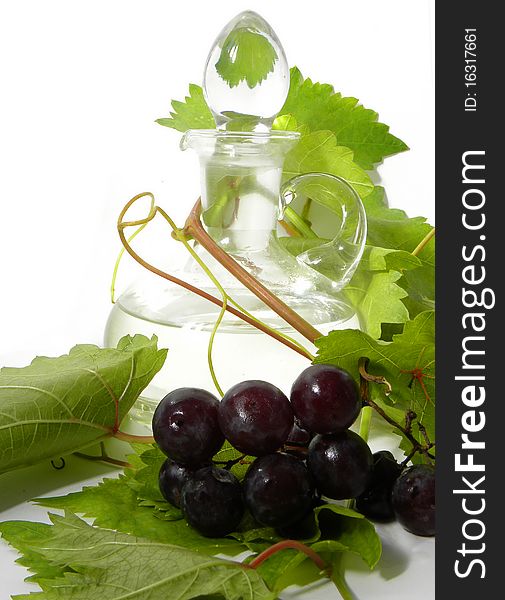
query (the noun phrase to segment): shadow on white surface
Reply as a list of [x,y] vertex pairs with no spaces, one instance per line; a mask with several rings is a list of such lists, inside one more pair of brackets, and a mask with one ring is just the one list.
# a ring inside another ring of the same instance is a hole
[[[86,482],[95,483],[97,479],[106,476],[114,476],[119,470],[103,464],[91,462],[71,456],[65,458],[65,467],[58,470],[52,466],[49,460],[39,464],[0,475],[0,522],[13,517],[5,515],[9,509],[16,508],[16,518],[27,518],[22,516],[23,510],[20,505],[38,497],[49,494],[52,496],[69,493],[69,491],[79,491]],[[55,460],[56,467],[60,465],[60,461]]]

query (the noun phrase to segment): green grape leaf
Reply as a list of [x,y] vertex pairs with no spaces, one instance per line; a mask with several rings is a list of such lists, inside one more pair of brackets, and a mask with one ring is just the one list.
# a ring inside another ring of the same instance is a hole
[[138,452],[129,457],[129,461],[134,468],[125,470],[126,477],[125,481],[136,493],[137,497],[145,503],[144,506],[148,506],[147,502],[152,502],[152,506],[156,506],[159,508],[163,505],[170,506],[164,499],[159,489],[158,478],[160,469],[167,457],[161,451],[157,445],[153,444],[147,448],[141,445],[133,449]]
[[93,345],[77,345],[68,354],[57,358],[36,357],[29,366],[22,368],[3,368],[0,372],[0,473],[77,451],[112,435],[143,390],[163,365],[168,351],[157,349],[157,337],[150,339],[140,335],[126,336],[119,341],[117,349],[102,349]]
[[345,290],[345,295],[352,300],[352,304],[357,308],[358,315],[364,331],[374,338],[379,339],[382,333],[382,323],[405,323],[409,318],[409,312],[401,300],[407,296],[407,292],[397,283],[402,274],[394,271],[375,272],[370,278],[366,275],[360,281],[359,277],[349,284]]
[[240,195],[247,186],[248,177],[242,178],[225,174],[225,169],[217,167],[218,168],[208,168],[206,173],[209,195],[213,200],[209,207],[202,213],[202,219],[207,227],[224,228],[228,227],[235,219],[240,200]]
[[[374,375],[384,376],[392,387],[392,393],[387,397],[384,386],[370,383],[371,398],[396,420],[408,410],[413,410],[417,415],[419,421],[425,426],[431,441],[434,441],[435,407],[435,378],[434,311],[426,311],[418,315],[414,320],[406,322],[402,333],[394,335],[391,342],[384,342],[375,340],[360,330],[351,330],[333,331],[315,341],[319,351],[314,362],[334,364],[346,369],[359,381],[358,361],[362,357],[369,358],[368,372]],[[413,433],[418,440],[424,443],[421,433],[414,428]]]
[[212,114],[205,100],[202,88],[194,84],[189,84],[189,96],[186,96],[183,102],[176,100],[172,101],[172,110],[169,117],[157,119],[156,123],[179,131],[184,132],[190,129],[214,129],[216,125]]
[[296,256],[313,248],[315,248],[329,242],[331,240],[318,237],[314,238],[296,237],[289,237],[286,236],[278,238],[279,243],[294,256]]
[[[368,229],[367,244],[412,252],[425,237],[431,232],[433,228],[424,217],[409,218],[403,210],[388,207],[383,188],[377,186],[373,192],[364,199],[364,203],[367,215]],[[433,237],[418,255],[421,265],[414,271],[404,273],[402,280],[398,282],[408,295],[403,301],[409,309],[411,319],[423,311],[435,309],[435,241]]]
[[286,549],[275,554],[259,566],[257,570],[264,580],[270,589],[277,593],[292,585],[297,585],[301,587],[313,583],[321,578],[321,574],[315,564],[303,553],[293,549]]
[[217,72],[232,88],[237,86],[244,80],[251,89],[262,82],[273,71],[275,63],[278,57],[275,49],[266,36],[245,27],[232,30],[223,42],[219,58],[215,66]]
[[28,568],[33,574],[27,581],[37,581],[41,579],[49,579],[61,576],[66,571],[71,570],[67,567],[61,566],[50,563],[39,553],[34,549],[36,545],[47,539],[50,534],[51,526],[47,524],[43,523],[23,521],[5,521],[0,523],[0,536],[8,543],[20,551],[21,556],[16,562]]
[[374,187],[370,178],[366,172],[353,161],[353,153],[349,148],[338,145],[335,135],[330,131],[316,131],[303,136],[293,149],[288,152],[285,160],[283,176],[285,180],[304,173],[327,173],[339,176],[347,181],[363,199],[372,192]]
[[421,268],[411,273],[405,272],[400,284],[406,291],[408,295],[404,301],[409,310],[411,318],[426,310],[433,310],[435,307],[435,238],[433,237],[423,249],[417,255],[421,262]]
[[[377,187],[363,200],[367,214],[368,226],[367,245],[362,259],[351,281],[343,292],[357,311],[363,329],[374,338],[391,339],[391,332],[399,333],[398,327],[421,312],[434,309],[434,239],[430,240],[417,257],[411,253],[433,229],[422,217],[410,218],[401,210],[388,208],[382,187]],[[311,237],[304,237],[304,230],[298,225],[306,223],[299,214],[301,207],[290,206],[285,218],[291,223],[294,210],[300,237],[279,237],[280,244],[295,256],[301,253],[326,243],[333,230],[338,230],[339,221],[332,220],[331,205],[326,206],[327,210],[310,217]],[[332,273],[317,269],[331,278]]]
[[255,459],[254,457],[245,455],[233,448],[229,442],[226,439],[222,447],[213,458],[213,461],[217,463],[219,467],[223,468],[226,463],[235,463],[229,470],[241,481],[242,481],[250,465]]
[[[274,529],[261,526],[247,512],[238,530],[227,538],[214,539],[201,536],[187,524],[179,511],[177,521],[170,516],[166,522],[158,512],[177,510],[165,507],[157,487],[159,467],[165,458],[156,446],[151,446],[146,450],[136,446],[138,460],[133,456],[128,459],[135,468],[129,469],[117,479],[106,478],[97,485],[84,487],[81,491],[64,496],[35,499],[38,504],[54,509],[67,510],[94,519],[95,525],[147,538],[157,542],[170,543],[208,553],[217,551],[229,554],[235,554],[247,548],[257,552],[282,539]],[[326,521],[321,521],[321,517],[327,509],[343,521],[352,519],[351,525],[341,527],[342,533],[355,527],[363,528],[368,546],[372,547],[369,537],[375,539],[375,531],[371,523],[355,525],[355,519],[366,521],[361,514],[342,506],[330,504],[319,507],[315,510],[316,523],[313,537],[304,540],[309,543],[327,538]],[[237,459],[242,455],[226,442],[223,448],[214,456],[213,461],[226,462]],[[363,554],[352,540],[347,542],[344,534],[342,543],[348,550],[359,553],[369,565],[372,561],[369,554]],[[243,477],[249,465],[238,465],[232,467],[238,478]],[[341,536],[333,526],[333,534]],[[151,499],[145,500],[146,495]]]
[[[97,485],[85,487],[82,491],[60,497],[37,499],[38,504],[92,518],[96,526],[139,537],[155,546],[174,545],[186,550],[197,551],[203,556],[219,553],[233,556],[247,549],[256,554],[282,539],[274,529],[260,526],[247,512],[238,531],[226,538],[212,539],[201,536],[187,524],[180,513],[177,521],[164,519],[165,507],[159,508],[157,499],[143,500],[143,496],[160,497],[156,489],[158,469],[164,457],[155,445],[145,448],[135,444],[134,453],[129,459],[131,466],[117,479],[105,479]],[[373,525],[360,514],[348,508],[333,503],[316,507],[314,514],[314,527],[310,537],[303,541],[322,555],[329,565],[335,561],[337,553],[351,552],[361,557],[370,568],[374,567],[381,555],[380,540]],[[16,522],[0,525],[0,531],[6,540],[20,550],[23,555],[20,562],[36,574],[32,577],[45,589],[47,585],[46,580],[82,573],[82,563],[78,561],[61,563],[38,549],[42,546],[47,549],[48,525],[35,525],[34,531]],[[275,593],[292,584],[302,585],[320,579],[321,575],[304,554],[289,550],[284,550],[267,560],[257,569],[258,574]],[[214,457],[215,462],[235,460],[241,455],[227,443]]]
[[[328,564],[332,563],[339,554],[350,552],[361,557],[371,570],[375,567],[380,558],[382,550],[381,542],[373,524],[364,518],[362,514],[337,504],[325,504],[315,509],[315,526],[316,530],[312,538],[303,542],[323,557]],[[258,569],[270,589],[278,592],[291,585],[306,585],[320,579],[321,575],[305,554],[293,549],[285,549],[266,560]],[[259,529],[257,538],[263,535],[269,543],[250,548],[254,550],[262,550],[281,539],[269,535],[270,529],[263,530]]]
[[238,458],[242,456],[242,453],[236,449],[225,439],[223,446],[213,457],[213,461],[222,462],[224,463],[229,461],[233,461]]
[[276,117],[272,125],[272,129],[275,130],[292,131],[299,132],[303,134],[310,133],[307,127],[303,125],[299,125],[294,116],[292,115],[280,115]]
[[344,97],[339,93],[335,93],[333,86],[326,84],[314,83],[309,79],[304,79],[301,72],[294,66],[291,70],[290,90],[281,114],[292,114],[300,125],[306,125],[311,131],[322,130],[329,130],[335,134],[338,145],[345,146],[351,149],[354,154],[354,161],[365,169],[372,169],[376,163],[380,162],[386,157],[409,149],[407,145],[389,132],[389,127],[377,121],[378,117],[377,113],[358,104],[358,99],[350,97]]
[[[385,157],[407,150],[406,144],[391,134],[387,125],[377,122],[378,116],[376,112],[359,105],[357,99],[342,97],[340,93],[335,93],[332,85],[315,83],[308,79],[304,80],[299,70],[295,66],[291,70],[290,90],[286,102],[274,124],[274,129],[282,129],[300,131],[305,134],[311,132],[323,130],[331,131],[336,137],[338,146],[349,148],[354,154],[354,163],[365,169],[370,169]],[[190,129],[215,129],[215,121],[207,104],[201,87],[190,83],[189,94],[184,101],[173,100],[170,117],[157,119],[156,123],[184,132]],[[237,84],[245,71],[246,64],[252,55],[249,51],[241,57],[240,65],[224,59],[221,63],[222,76]],[[261,72],[266,77],[273,67],[276,58],[273,52],[267,52],[261,62],[254,66],[249,77],[248,84],[252,87],[261,81]],[[262,45],[269,40],[260,36],[255,42]]]
[[239,113],[235,111],[224,110],[220,113],[227,119],[225,126],[226,131],[235,132],[253,132],[260,122],[261,118],[256,115],[254,115]]
[[345,287],[344,294],[356,310],[363,330],[376,340],[382,336],[382,323],[404,323],[409,320],[409,313],[403,301],[408,294],[399,283],[403,272],[418,268],[422,264],[420,260],[408,252],[371,246],[366,246],[365,251],[357,269],[350,283]]
[[[68,512],[64,517],[51,515],[52,524],[44,538],[31,540],[32,548],[50,564],[62,567],[72,566],[74,572],[65,572],[62,576],[50,579],[43,579],[40,583],[43,591],[33,594],[17,596],[18,600],[61,600],[78,598],[82,600],[119,600],[128,596],[140,600],[165,600],[169,598],[187,599],[214,595],[231,600],[272,600],[276,597],[267,587],[260,575],[254,570],[246,568],[239,563],[208,556],[169,543],[160,544],[150,540],[91,526]],[[10,522],[10,527],[24,527],[23,523]],[[11,535],[11,543],[16,544]]]
[[382,547],[380,539],[373,524],[357,512],[336,504],[327,504],[315,509],[316,517],[322,537],[310,546],[317,552],[321,551],[325,542],[332,542],[333,549],[349,551],[361,557],[370,569],[374,568],[381,557]]
[[[342,293],[356,310],[362,329],[372,337],[377,339],[381,337],[383,324],[402,324],[409,320],[409,311],[405,303],[408,293],[402,285],[408,272],[413,271],[412,277],[415,282],[415,273],[424,265],[420,259],[405,251],[366,245],[363,256],[353,277]],[[328,242],[325,238],[285,237],[279,237],[280,244],[294,256]],[[317,269],[331,278],[331,272],[327,273],[322,269]]]
[[387,323],[383,322],[381,326],[382,332],[380,338],[381,340],[391,342],[393,337],[393,336],[402,333],[404,328],[404,323]]
[[96,486],[86,486],[79,492],[72,493],[65,496],[36,499],[37,503],[46,507],[74,512],[93,519],[95,525],[146,538],[154,542],[175,544],[187,548],[210,554],[218,552],[234,555],[247,548],[236,540],[225,538],[207,538],[200,535],[181,518],[169,520],[163,519],[163,514],[157,514],[151,503],[146,506],[139,502],[136,492],[130,485],[129,476],[121,476],[117,479],[105,479]]
[[409,218],[403,210],[389,207],[385,195],[384,188],[377,186],[363,201],[367,216],[368,227],[367,240],[369,244],[386,248],[392,248],[412,252],[432,228],[426,221],[424,217]]

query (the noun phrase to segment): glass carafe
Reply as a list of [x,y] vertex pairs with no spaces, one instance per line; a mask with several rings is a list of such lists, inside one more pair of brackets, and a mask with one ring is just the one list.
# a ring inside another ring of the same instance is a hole
[[[194,150],[199,157],[201,180],[201,222],[211,239],[260,283],[321,333],[337,328],[359,327],[354,312],[340,293],[353,274],[363,251],[366,235],[366,220],[363,206],[357,193],[343,179],[323,173],[309,173],[290,178],[283,175],[284,158],[301,136],[298,132],[272,128],[276,114],[282,108],[289,86],[289,71],[282,46],[270,26],[257,13],[245,12],[240,14],[225,27],[213,45],[205,68],[204,91],[217,125],[215,130],[189,130],[183,136],[181,148]],[[121,295],[113,308],[106,327],[105,344],[114,346],[123,335],[138,333],[158,336],[160,346],[170,348],[166,364],[143,395],[134,414],[139,421],[149,422],[156,402],[171,389],[187,385],[214,390],[207,364],[207,344],[220,310],[216,305],[165,280],[147,272]],[[305,359],[227,311],[219,328],[214,347],[214,365],[223,389],[245,379],[262,379],[277,383],[282,372],[282,380],[294,379],[306,365]],[[312,353],[315,348],[217,261],[195,241],[194,249],[235,303],[255,318],[303,343]],[[306,202],[314,203],[331,213],[335,226],[330,239],[324,242],[315,238],[298,246],[280,235],[284,230],[278,225],[295,205]],[[214,296],[220,295],[208,276],[191,257],[175,275]],[[188,213],[192,203],[188,198]]]
[[[344,322],[353,317],[353,312],[338,293],[353,273],[361,255],[366,234],[366,219],[359,196],[344,181],[327,174],[305,174],[282,183],[284,156],[296,143],[299,136],[296,132],[276,131],[268,133],[193,130],[186,133],[181,143],[183,149],[190,148],[196,151],[200,160],[201,183],[202,223],[213,240],[246,270],[301,316],[315,326]],[[323,197],[330,198],[334,209],[338,208],[340,215],[338,232],[329,244],[319,244],[296,256],[287,251],[277,233],[278,223],[287,205],[299,196],[324,203]],[[218,279],[235,301],[273,327],[283,330],[287,327],[286,322],[266,306],[218,263],[206,257]],[[202,288],[209,288],[209,281],[196,265],[192,272],[192,281],[198,280]],[[228,316],[227,322],[239,327],[249,327],[244,323]]]
[[[259,133],[198,130],[186,132],[181,147],[194,149],[199,154],[201,175],[202,224],[214,241],[266,287],[322,333],[338,328],[359,326],[353,312],[340,293],[359,263],[366,235],[366,221],[363,206],[357,194],[345,181],[328,174],[306,174],[282,182],[282,170],[285,153],[297,142],[297,134],[292,132]],[[207,342],[220,310],[204,299],[149,273],[145,278],[132,284],[119,298],[110,316],[106,330],[106,345],[113,345],[125,334],[141,333],[158,336],[160,344],[170,349],[166,365],[145,392],[137,407],[136,418],[147,422],[157,402],[170,389],[187,385],[212,389],[212,381],[206,367]],[[231,314],[227,313],[220,326],[215,349],[216,367],[226,386],[246,378],[275,379],[275,373],[268,375],[268,370],[277,371],[280,365],[294,376],[307,364],[304,359]],[[313,198],[340,209],[339,228],[333,240],[314,246],[296,256],[287,251],[278,235],[278,221],[288,203]],[[199,245],[195,243],[195,249],[234,301],[258,319],[310,346],[302,337],[217,262]],[[211,280],[191,258],[177,275],[213,295],[219,295]],[[274,366],[264,360],[275,349],[277,361]],[[238,359],[242,362],[239,369],[230,369],[230,363]]]

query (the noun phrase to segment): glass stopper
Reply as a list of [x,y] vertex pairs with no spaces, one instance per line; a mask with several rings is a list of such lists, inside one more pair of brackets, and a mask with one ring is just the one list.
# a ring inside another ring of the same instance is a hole
[[218,129],[241,131],[269,131],[275,118],[285,102],[289,88],[289,69],[283,48],[276,34],[267,22],[255,12],[245,10],[228,23],[218,36],[211,49],[206,64],[203,85],[206,99],[214,116]]

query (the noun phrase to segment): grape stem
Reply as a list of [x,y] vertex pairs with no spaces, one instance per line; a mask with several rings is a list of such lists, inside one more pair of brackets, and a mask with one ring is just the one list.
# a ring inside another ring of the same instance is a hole
[[343,553],[339,553],[334,560],[332,564],[331,579],[337,588],[343,600],[354,600],[355,597],[349,589],[345,580],[343,571],[344,571],[342,563],[343,561]]
[[288,221],[296,230],[301,236],[310,239],[317,239],[318,237],[308,224],[306,220],[302,217],[297,214],[290,206],[287,206],[284,213],[288,220]]
[[366,442],[368,442],[370,431],[371,426],[371,422],[373,411],[372,407],[368,406],[364,406],[361,411],[360,423],[359,428],[359,434],[362,439]]
[[301,216],[307,223],[309,220],[309,216],[311,207],[313,202],[312,198],[308,197],[310,198],[307,198],[302,209]]
[[[370,432],[373,409],[369,406],[363,406],[361,412],[359,430],[359,434],[362,439],[366,442],[368,442]],[[363,400],[363,398],[368,397],[369,391],[368,389],[369,381],[365,376],[360,373],[360,396]]]
[[283,445],[282,451],[297,457],[303,460],[307,459],[308,451],[308,444],[299,443],[293,443],[289,442],[291,443]]
[[287,539],[274,544],[262,552],[257,556],[247,565],[249,568],[256,569],[266,560],[278,552],[287,549],[293,549],[303,553],[313,561],[318,568],[329,576],[330,576],[330,571],[329,567],[322,557],[309,547],[299,541]]
[[232,459],[227,461],[213,461],[213,463],[219,465],[223,465],[223,469],[229,470],[234,466],[238,464],[249,464],[249,461],[243,460],[245,459],[247,455],[243,454],[236,459]]
[[387,386],[387,396],[391,391],[391,386],[384,377],[372,375],[366,371],[370,360],[366,357],[360,357],[358,364],[358,368],[360,375],[360,389],[362,400],[364,407],[370,407],[378,413],[383,419],[401,432],[408,440],[412,445],[412,450],[407,457],[407,462],[418,452],[426,456],[431,459],[435,458],[433,454],[428,451],[436,445],[428,439],[427,433],[423,425],[418,423],[419,429],[426,443],[422,445],[413,435],[411,431],[412,427],[412,422],[416,415],[411,411],[407,412],[405,425],[402,425],[389,416],[382,408],[371,399],[369,391],[369,383],[372,382]]

